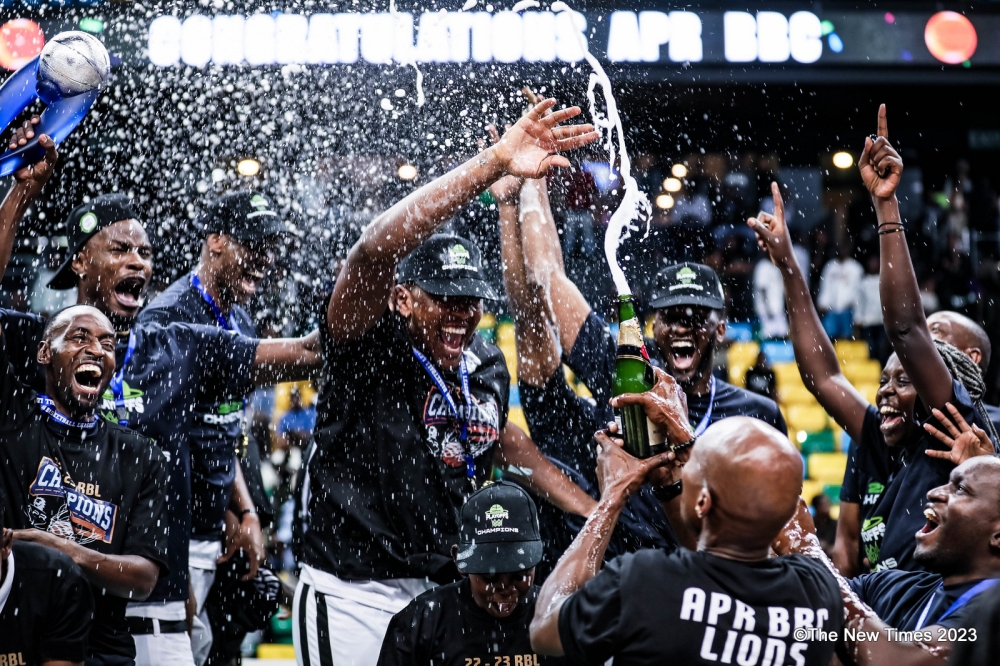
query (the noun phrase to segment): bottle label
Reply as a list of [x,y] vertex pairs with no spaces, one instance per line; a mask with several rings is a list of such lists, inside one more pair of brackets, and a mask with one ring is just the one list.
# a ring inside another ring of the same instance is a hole
[[646,420],[647,424],[648,439],[651,447],[655,447],[662,446],[666,441],[666,434],[660,428],[647,418]]

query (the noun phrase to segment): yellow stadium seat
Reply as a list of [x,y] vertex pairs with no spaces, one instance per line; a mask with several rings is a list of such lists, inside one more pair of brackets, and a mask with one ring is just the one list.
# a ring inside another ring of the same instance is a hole
[[839,515],[840,507],[839,503],[831,506],[830,515],[833,520],[839,520]]
[[813,453],[808,458],[808,468],[809,478],[829,485],[840,485],[843,481],[847,463],[847,457],[845,453],[836,452],[834,453]]
[[508,421],[520,427],[527,433],[529,432],[528,426],[522,408],[520,407],[513,407],[509,409]]
[[738,386],[742,388],[745,387],[745,377],[749,366],[740,364],[738,365],[731,362],[728,363],[728,372],[729,382],[734,385]]
[[646,319],[643,331],[645,337],[652,339],[653,337],[653,324],[654,316],[650,314]]
[[494,314],[488,312],[484,312],[477,327],[479,329],[492,329],[496,327],[497,323],[496,318]]
[[850,361],[843,364],[842,370],[845,376],[850,382],[856,386],[862,384],[878,383],[880,379],[882,370],[881,366],[877,360],[871,359],[864,361]]
[[794,363],[780,363],[772,366],[776,376],[777,384],[779,388],[784,386],[793,385],[804,386],[798,366]]
[[755,342],[735,342],[730,345],[727,355],[729,365],[740,365],[751,366],[755,364],[759,351],[759,344]]
[[792,404],[787,406],[787,423],[790,434],[795,431],[816,432],[824,430],[828,427],[828,417],[825,411],[818,405],[808,405]]
[[290,393],[292,387],[298,387],[301,394],[302,404],[308,406],[314,403],[316,396],[316,392],[310,381],[279,383],[275,388],[275,405],[273,419],[276,424],[284,414],[290,408]]
[[784,385],[778,389],[778,394],[779,402],[783,404],[790,405],[794,404],[799,405],[813,405],[818,406],[816,399],[804,385]]
[[293,645],[271,644],[260,644],[257,648],[257,658],[263,660],[287,660],[294,664],[295,654]]
[[834,343],[836,354],[842,363],[850,361],[861,361],[869,359],[869,348],[867,343],[863,341],[849,340],[836,340]]
[[815,496],[823,493],[824,489],[824,483],[810,479],[805,479],[803,482],[803,486],[801,496],[809,505]]
[[869,403],[874,405],[876,402],[876,395],[880,385],[876,382],[874,383],[864,383],[855,385],[856,388]]
[[515,342],[514,327],[513,323],[509,322],[502,322],[497,325],[496,336],[497,346],[503,349],[504,345],[507,344],[513,347]]

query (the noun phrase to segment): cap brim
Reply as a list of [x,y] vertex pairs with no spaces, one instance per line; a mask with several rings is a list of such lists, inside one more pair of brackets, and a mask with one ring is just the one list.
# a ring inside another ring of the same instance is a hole
[[499,573],[512,573],[530,569],[542,561],[543,545],[541,540],[513,542],[509,541],[465,543],[459,545],[459,551],[456,558],[459,571],[466,574],[492,575]]
[[694,294],[666,294],[652,299],[649,304],[650,309],[660,309],[673,306],[686,305],[705,307],[716,310],[720,310],[725,307],[725,303],[718,298]]
[[455,279],[417,279],[412,282],[425,291],[436,296],[454,296],[475,297],[490,300],[500,300],[491,286],[485,280],[470,278],[459,278]]
[[56,273],[47,284],[48,288],[55,290],[65,290],[75,288],[78,281],[77,277],[74,273],[71,266],[74,255],[70,255],[62,264]]

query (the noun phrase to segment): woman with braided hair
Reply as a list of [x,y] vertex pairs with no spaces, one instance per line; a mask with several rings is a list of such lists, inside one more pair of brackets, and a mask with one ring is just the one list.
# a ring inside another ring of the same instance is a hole
[[[924,526],[923,510],[927,491],[947,483],[950,471],[971,452],[980,453],[980,447],[966,446],[967,438],[959,442],[962,432],[942,415],[948,412],[961,421],[959,426],[973,432],[976,427],[993,432],[980,402],[985,390],[981,375],[972,360],[956,348],[945,343],[935,344],[925,322],[919,324],[926,341],[919,356],[911,346],[890,356],[882,373],[875,406],[870,404],[843,375],[832,343],[824,332],[804,278],[793,253],[779,190],[773,185],[774,215],[762,213],[748,222],[784,278],[791,339],[803,381],[822,406],[851,437],[852,444],[841,494],[841,509],[834,559],[842,574],[851,578],[862,572],[864,559],[872,569],[921,569],[914,557],[916,532]],[[933,393],[927,390],[927,377],[920,373],[926,367],[935,367],[934,384],[947,390]],[[882,295],[888,313],[890,300],[902,300],[898,293],[891,298]],[[922,426],[928,421],[941,427],[927,430]],[[917,358],[921,368],[911,368]]]

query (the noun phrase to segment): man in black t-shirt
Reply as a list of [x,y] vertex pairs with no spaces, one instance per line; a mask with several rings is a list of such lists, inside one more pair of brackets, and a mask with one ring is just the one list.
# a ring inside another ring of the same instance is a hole
[[63,552],[80,565],[91,584],[95,606],[94,623],[88,639],[88,665],[129,666],[137,654],[124,617],[127,601],[147,598],[166,569],[166,461],[160,449],[147,438],[96,416],[102,394],[116,372],[114,330],[106,317],[91,306],[72,306],[54,315],[45,328],[36,358],[45,368],[45,394],[38,394],[18,381],[10,366],[5,331],[0,331],[0,368],[4,369],[0,385],[0,482],[5,500],[4,511],[18,541],[43,545]]
[[[950,643],[977,641],[980,636],[960,628],[970,624],[986,591],[1000,583],[1000,550],[997,546],[997,536],[1000,532],[1000,456],[982,455],[966,461],[952,470],[947,484],[929,491],[924,511],[925,523],[916,536],[916,559],[925,571],[885,570],[841,582],[845,603],[851,615],[848,625],[857,630],[879,632],[879,640],[869,639],[862,644],[847,640],[848,653],[862,666],[889,664],[906,666],[927,662],[929,646],[939,658],[946,657]],[[818,547],[807,511],[802,506],[797,517],[786,530],[791,537],[778,540],[775,546],[778,553],[804,553],[825,562],[825,557]],[[979,436],[969,430],[960,436],[973,440],[970,446],[978,446]]]
[[526,483],[568,512],[587,515],[595,503],[546,460],[521,430],[507,422],[509,378],[502,352],[476,334],[484,299],[496,296],[483,277],[479,251],[470,241],[456,236],[433,235],[438,227],[503,175],[536,177],[554,166],[568,166],[568,159],[555,153],[586,144],[598,137],[590,126],[557,126],[581,112],[577,107],[542,116],[556,101],[546,100],[511,127],[500,141],[459,167],[427,184],[377,217],[350,251],[328,303],[322,330],[326,368],[314,437],[316,444],[305,468],[302,570],[293,612],[293,637],[302,662],[375,665],[390,618],[421,592],[458,576],[449,552],[458,535],[458,510],[477,485],[490,478],[492,465],[521,470]]
[[[197,620],[191,639],[196,662],[202,663],[212,645],[212,632],[204,606],[214,579],[217,560],[228,561],[237,550],[237,542],[231,539],[226,554],[222,552],[223,528],[247,532],[255,549],[252,559],[264,559],[261,525],[271,520],[270,500],[264,491],[259,464],[247,468],[244,399],[231,399],[210,391],[200,391],[189,438],[191,452],[192,532],[188,565],[197,605]],[[289,231],[262,194],[243,191],[227,194],[212,202],[195,224],[205,236],[198,265],[156,297],[139,315],[140,323],[168,324],[182,322],[215,326],[250,337],[257,337],[254,322],[244,307],[273,263],[280,235]],[[234,483],[242,489],[233,494]],[[264,517],[258,522],[258,511]]]
[[[824,565],[806,556],[769,557],[770,545],[797,510],[803,468],[801,456],[784,435],[762,421],[746,417],[727,418],[710,426],[689,451],[681,447],[689,443],[691,432],[670,382],[661,381],[653,392],[632,398],[644,405],[648,418],[667,429],[671,451],[640,462],[623,451],[621,442],[599,432],[602,495],[600,504],[541,589],[531,630],[531,644],[540,654],[565,655],[571,663],[598,666],[613,658],[615,666],[673,663],[684,664],[737,663],[752,666],[767,664],[828,665],[836,643],[804,632],[840,632],[843,625],[843,607],[835,579]],[[670,478],[681,472],[679,495],[668,502],[672,526],[689,531],[697,543],[697,551],[646,549],[616,558],[599,570],[607,539],[626,499],[666,462]]]
[[535,505],[530,496],[518,486],[503,481],[487,486],[473,494],[462,508],[459,544],[452,547],[458,568],[465,577],[461,581],[433,589],[417,597],[390,621],[377,666],[465,666],[473,663],[531,666],[561,661],[538,656],[531,648],[528,627],[534,613],[538,590],[534,585],[535,567],[543,555]]
[[25,542],[14,543],[12,531],[5,527],[3,492],[0,487],[0,664],[32,666],[82,666],[87,654],[87,639],[93,620],[94,604],[89,585],[78,565],[68,556],[53,549]]
[[[579,484],[597,497],[593,433],[614,418],[609,403],[616,358],[616,343],[608,329],[565,273],[559,239],[543,179],[520,182],[509,178],[498,182],[491,190],[499,208],[505,287],[515,323],[520,399],[531,434],[543,452],[568,466]],[[785,432],[786,427],[780,411],[774,401],[713,377],[716,351],[725,336],[724,296],[719,278],[708,266],[684,264],[662,269],[656,276],[650,306],[655,311],[654,340],[646,344],[653,361],[681,382],[687,397],[689,416],[699,432],[715,421],[735,414],[758,418]],[[674,547],[677,539],[662,514],[652,488],[644,488],[628,502],[607,553],[614,555],[644,547]],[[565,363],[592,393],[592,399],[577,396],[565,380],[561,364]],[[559,542],[562,526],[544,521],[545,537]]]
[[[127,612],[140,666],[162,663],[193,664],[190,640],[184,628],[190,584],[187,565],[191,526],[188,434],[200,391],[237,401],[251,392],[252,386],[305,378],[321,361],[318,351],[318,333],[306,338],[257,340],[215,327],[181,324],[165,326],[135,323],[152,275],[152,250],[147,234],[124,195],[102,195],[75,209],[67,220],[69,255],[49,284],[52,289],[77,289],[77,303],[96,306],[116,327],[115,351],[118,372],[102,397],[99,412],[106,419],[130,427],[153,439],[167,457],[167,570],[146,602],[133,602]],[[18,379],[40,392],[46,390],[35,358],[45,321],[38,316],[11,311],[0,311],[9,360]],[[0,247],[11,247],[24,211],[43,185],[49,162],[38,163],[24,180],[18,179],[0,206]],[[252,555],[256,550],[246,530],[226,535],[241,549]],[[251,557],[251,572],[255,572],[259,561]],[[0,273],[10,257],[1,256]]]

